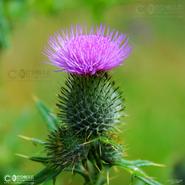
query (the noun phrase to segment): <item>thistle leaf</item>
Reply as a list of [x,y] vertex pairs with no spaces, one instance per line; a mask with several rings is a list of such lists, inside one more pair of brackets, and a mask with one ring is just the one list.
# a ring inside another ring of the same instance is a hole
[[[156,164],[152,162],[139,160],[134,161],[130,161],[122,159],[122,160],[116,163],[116,165],[121,167],[123,168],[132,174],[132,177],[134,177],[143,182],[146,184],[151,185],[162,185],[162,184],[154,180],[150,177],[142,170],[138,167],[147,166],[156,166]],[[158,164],[157,166],[159,166]]]
[[[38,173],[34,176],[34,180],[33,184],[35,185],[37,184],[41,184],[42,182],[46,182],[55,178],[62,170],[60,169],[55,170],[51,169],[50,169],[46,167],[47,168],[45,168]],[[23,182],[22,185],[30,185],[30,182]]]
[[41,163],[46,164],[47,162],[47,158],[45,157],[29,157],[30,160]]
[[156,181],[149,177],[144,177],[136,175],[135,177],[146,184],[151,185],[162,185],[162,184]]
[[29,156],[22,154],[16,153],[15,155],[22,158],[27,159],[29,159]]
[[34,98],[35,102],[38,109],[41,114],[47,125],[49,130],[51,131],[56,129],[58,122],[58,121],[55,115],[51,113],[51,111],[47,107],[42,101],[35,97]]
[[47,163],[47,157],[30,157],[26,155],[17,153],[15,155],[22,158],[31,160],[37,162],[39,162],[45,164]]
[[164,165],[155,163],[151,161],[145,160],[135,160],[131,161],[123,159],[122,158],[122,162],[124,162],[124,164],[132,165],[138,167],[152,166],[163,167],[164,167]]
[[27,136],[22,135],[18,135],[19,138],[29,141],[33,142],[33,144],[45,144],[45,142],[41,140],[36,138],[32,138]]

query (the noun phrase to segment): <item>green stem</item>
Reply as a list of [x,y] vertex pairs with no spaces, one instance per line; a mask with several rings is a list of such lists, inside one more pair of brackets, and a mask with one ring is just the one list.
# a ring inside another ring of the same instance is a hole
[[102,173],[96,164],[96,163],[88,161],[87,160],[87,164],[86,168],[88,172],[88,181],[87,178],[84,184],[85,185],[103,185],[107,183],[105,182],[107,182],[105,178],[102,174]]

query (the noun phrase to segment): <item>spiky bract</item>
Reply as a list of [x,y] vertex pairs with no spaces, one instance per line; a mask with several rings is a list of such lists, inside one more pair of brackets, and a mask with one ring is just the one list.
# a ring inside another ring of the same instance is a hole
[[114,165],[114,161],[115,161],[121,158],[123,153],[123,151],[121,145],[115,143],[112,139],[109,134],[102,137],[102,136],[98,137],[87,142],[85,142],[81,139],[77,138],[73,131],[68,128],[69,127],[61,126],[63,127],[59,127],[54,131],[50,132],[46,144],[45,142],[45,147],[47,155],[46,159],[45,157],[45,162],[50,169],[61,169],[61,170],[69,167],[74,168],[80,164],[84,163],[83,162],[87,163],[88,160],[92,162],[101,170],[102,169],[104,164]]
[[61,120],[68,125],[73,130],[75,134],[81,136],[86,140],[89,138],[99,136],[109,130],[115,127],[115,124],[118,123],[121,115],[121,112],[123,108],[122,104],[122,100],[118,91],[118,88],[115,88],[114,83],[109,76],[105,73],[101,73],[93,76],[84,76],[70,75],[66,81],[66,88],[61,88],[61,92],[58,97],[59,97],[59,101],[57,105],[59,109],[58,115]]
[[108,142],[102,142],[100,143],[101,149],[100,158],[105,162],[110,165],[114,165],[115,161],[117,161],[123,158],[123,154],[124,154],[123,146],[120,144],[113,143],[111,140],[108,140]]
[[46,150],[47,154],[47,161],[48,165],[52,168],[64,168],[70,166],[74,166],[82,160],[86,158],[87,158],[88,151],[87,150],[87,146],[83,145],[78,138],[74,137],[74,135],[70,129],[69,131],[69,128],[62,126],[63,127],[59,127],[54,131],[53,131],[49,134],[48,139],[45,145]]

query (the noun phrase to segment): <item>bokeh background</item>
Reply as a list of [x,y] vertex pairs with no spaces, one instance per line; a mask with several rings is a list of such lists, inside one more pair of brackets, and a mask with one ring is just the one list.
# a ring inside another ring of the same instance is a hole
[[[124,93],[126,100],[126,111],[128,115],[124,120],[125,124],[120,135],[124,142],[128,159],[146,159],[167,165],[163,168],[150,167],[145,170],[164,184],[185,184],[177,179],[182,179],[185,174],[185,80],[185,5],[183,0],[79,0],[0,0],[0,7],[0,178],[3,185],[3,177],[7,174],[33,175],[41,169],[41,165],[15,156],[16,153],[32,156],[39,154],[40,148],[16,137],[20,134],[43,139],[47,137],[47,128],[38,111],[33,100],[34,95],[43,101],[55,112],[56,95],[64,82],[66,74],[54,72],[55,68],[44,63],[46,59],[42,53],[50,35],[59,30],[68,28],[74,24],[78,24],[91,26],[102,23],[127,34],[133,49],[131,56],[125,61],[124,65],[111,71],[113,77]],[[121,170],[111,172],[111,185],[131,184],[130,175]],[[61,176],[56,185],[77,185],[82,183],[82,179],[78,177],[71,177],[68,173]]]

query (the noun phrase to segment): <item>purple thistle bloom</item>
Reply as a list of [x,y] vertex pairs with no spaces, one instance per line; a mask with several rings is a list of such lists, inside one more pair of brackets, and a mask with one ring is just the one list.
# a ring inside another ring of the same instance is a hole
[[45,55],[48,57],[52,64],[67,72],[82,75],[93,75],[99,71],[106,71],[111,69],[121,64],[129,55],[131,51],[131,48],[128,43],[128,40],[125,35],[118,32],[111,31],[104,26],[100,26],[95,29],[92,28],[88,34],[87,29],[83,30],[81,26],[76,26],[76,28],[71,28],[70,33],[66,32],[62,32],[62,34],[57,33],[53,36],[50,37],[49,42],[49,47],[45,51]]

